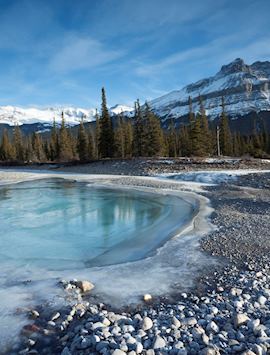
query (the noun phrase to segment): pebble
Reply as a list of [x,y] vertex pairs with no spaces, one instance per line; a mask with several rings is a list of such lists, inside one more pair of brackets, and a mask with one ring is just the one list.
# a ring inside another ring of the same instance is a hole
[[94,287],[94,285],[90,282],[86,280],[82,280],[84,281],[76,281],[75,284],[80,290],[84,293],[90,292]]
[[162,336],[157,335],[153,343],[153,349],[161,349],[165,347],[166,346],[166,342],[165,342],[164,338],[160,337]]
[[143,299],[145,302],[148,302],[152,300],[152,296],[149,294],[144,294]]
[[234,320],[234,324],[236,328],[241,326],[242,325],[246,324],[250,319],[249,318],[246,314],[244,314],[238,313],[237,315],[236,313]]
[[153,327],[153,323],[151,318],[147,317],[144,317],[142,323],[142,330],[146,331],[152,328]]

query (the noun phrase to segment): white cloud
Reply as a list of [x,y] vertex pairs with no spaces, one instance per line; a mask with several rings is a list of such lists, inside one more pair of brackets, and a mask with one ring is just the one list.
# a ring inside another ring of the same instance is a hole
[[242,58],[249,63],[250,63],[259,59],[263,60],[263,59],[267,60],[270,56],[270,41],[268,37],[252,39],[244,44],[240,45],[239,38],[241,38],[242,34],[237,34],[216,39],[204,45],[191,48],[187,50],[174,53],[156,62],[154,62],[149,64],[139,63],[135,69],[135,73],[139,76],[149,78],[159,75],[166,74],[167,71],[176,71],[176,66],[182,63],[187,67],[190,61],[193,65],[206,64],[214,64],[213,67],[224,64],[238,57]]
[[68,72],[76,70],[83,69],[98,67],[105,64],[109,63],[123,56],[123,51],[117,50],[112,50],[108,49],[98,41],[92,38],[80,37],[75,35],[71,35],[66,37],[63,44],[60,48],[56,49],[56,53],[52,55],[49,66],[52,70],[62,72]]

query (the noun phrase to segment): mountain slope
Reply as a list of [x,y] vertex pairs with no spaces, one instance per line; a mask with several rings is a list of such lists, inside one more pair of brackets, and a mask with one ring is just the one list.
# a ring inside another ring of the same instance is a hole
[[[95,120],[96,110],[92,108],[88,109],[77,108],[69,107],[47,108],[43,109],[31,108],[25,108],[10,106],[0,106],[0,124],[7,124],[13,126],[16,124],[20,125],[27,124],[41,124],[45,127],[47,126],[51,126],[54,119],[58,123],[60,123],[62,118],[62,113],[63,111],[66,123],[71,126],[79,124],[79,123],[83,117],[85,122],[90,122]],[[116,105],[110,109],[111,115],[116,115],[123,112],[128,116],[133,110],[133,108],[127,106],[121,105]]]
[[160,116],[163,121],[171,117],[177,118],[188,114],[189,110],[188,100],[190,95],[193,102],[193,112],[199,111],[199,97],[202,96],[207,115],[212,119],[218,116],[221,111],[221,98],[224,96],[227,114],[233,118],[245,115],[251,112],[270,111],[270,93],[269,89],[270,77],[270,62],[256,62],[251,65],[246,65],[242,59],[238,58],[227,65],[222,66],[221,70],[214,76],[201,80],[193,84],[188,85],[182,89],[171,92],[159,98],[153,100],[149,102],[150,106],[156,114]]

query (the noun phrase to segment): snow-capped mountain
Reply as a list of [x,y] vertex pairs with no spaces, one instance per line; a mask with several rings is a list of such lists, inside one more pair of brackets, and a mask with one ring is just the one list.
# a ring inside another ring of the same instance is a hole
[[113,114],[117,115],[121,113],[123,113],[127,116],[131,116],[133,113],[134,109],[135,108],[124,105],[118,105],[120,104],[116,105],[110,108],[111,115],[112,114]]
[[[40,109],[36,108],[25,108],[10,106],[0,106],[0,124],[7,124],[11,126],[18,125],[39,123],[44,125],[51,126],[54,119],[58,123],[60,123],[62,118],[62,113],[63,111],[66,123],[71,126],[78,125],[82,118],[83,118],[85,122],[90,122],[95,120],[96,109],[91,108],[89,109],[78,108],[68,107],[61,107]],[[129,115],[133,110],[133,108],[123,105],[116,105],[111,108],[110,111],[112,115],[116,115],[122,112],[126,115]]]
[[[224,65],[216,75],[199,81],[189,85],[180,90],[173,91],[163,96],[149,102],[150,108],[160,117],[164,128],[168,125],[167,119],[173,117],[177,119],[178,125],[183,116],[187,115],[189,111],[189,106],[188,101],[190,96],[192,99],[194,112],[199,111],[199,98],[202,97],[206,112],[210,119],[214,119],[220,115],[221,109],[221,100],[224,96],[227,114],[232,118],[256,114],[261,112],[270,111],[270,61],[256,62],[251,65],[245,64],[243,60],[239,58],[226,65]],[[73,126],[78,124],[83,117],[85,122],[90,122],[95,120],[96,109],[92,108],[88,109],[68,107],[61,107],[41,109],[35,108],[25,108],[10,106],[0,106],[0,124],[6,124],[12,126],[16,124],[23,125],[28,124],[37,125],[41,131],[51,126],[54,118],[58,124],[61,122],[61,115],[64,111],[65,122],[69,125]],[[116,105],[110,108],[111,115],[116,115],[123,112],[125,116],[133,117],[133,108],[125,105]],[[253,117],[250,120],[250,130],[253,123]],[[238,120],[234,120],[234,125],[239,125]],[[249,121],[245,119],[246,125]]]
[[213,119],[219,115],[221,111],[221,102],[222,96],[224,96],[227,114],[233,118],[245,115],[251,112],[270,111],[270,93],[269,89],[270,79],[270,62],[256,62],[251,65],[246,65],[242,59],[238,58],[227,65],[222,66],[221,70],[214,76],[204,79],[189,85],[180,90],[173,91],[159,98],[152,100],[149,103],[154,112],[160,116],[164,120],[171,117],[177,118],[186,115],[189,111],[188,101],[191,96],[193,103],[193,112],[199,111],[199,98],[201,94],[203,100],[207,115]]

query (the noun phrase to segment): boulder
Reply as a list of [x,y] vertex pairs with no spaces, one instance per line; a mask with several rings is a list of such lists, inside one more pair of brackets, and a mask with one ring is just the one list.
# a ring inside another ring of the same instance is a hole
[[94,287],[94,285],[90,282],[86,280],[82,280],[84,281],[78,281],[76,282],[76,286],[81,289],[82,292],[85,293],[90,292]]

